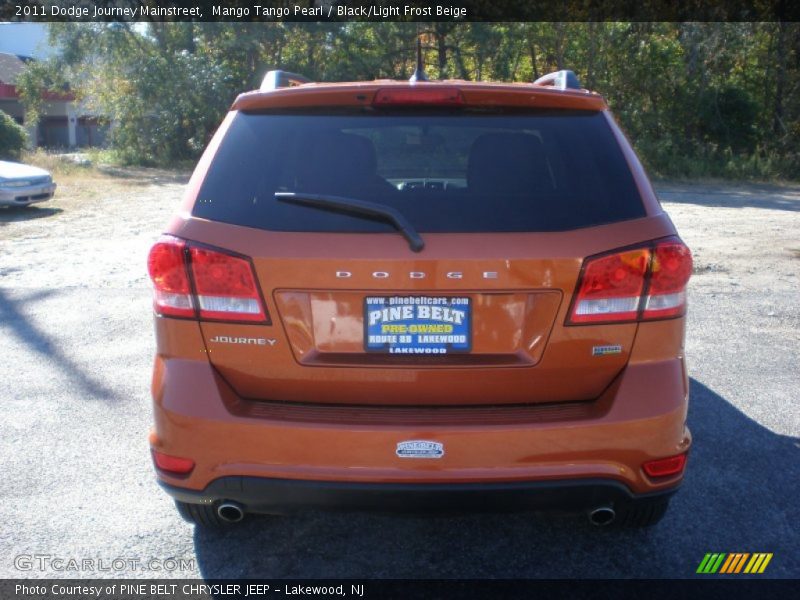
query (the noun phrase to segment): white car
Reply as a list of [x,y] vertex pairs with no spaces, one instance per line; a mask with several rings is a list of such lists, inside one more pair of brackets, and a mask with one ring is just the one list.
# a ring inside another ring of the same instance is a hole
[[0,161],[0,206],[26,206],[33,203],[45,201],[53,197],[56,187],[49,172],[43,169],[19,163],[4,161]]

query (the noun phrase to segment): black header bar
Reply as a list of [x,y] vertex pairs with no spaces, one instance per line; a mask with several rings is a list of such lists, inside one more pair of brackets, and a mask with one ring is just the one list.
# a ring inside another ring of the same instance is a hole
[[192,21],[265,22],[344,22],[348,21],[463,22],[502,22],[673,21],[726,21],[730,22],[769,21],[800,21],[800,3],[796,0],[438,0],[196,0],[192,1],[156,0],[0,0],[0,20],[33,22]]

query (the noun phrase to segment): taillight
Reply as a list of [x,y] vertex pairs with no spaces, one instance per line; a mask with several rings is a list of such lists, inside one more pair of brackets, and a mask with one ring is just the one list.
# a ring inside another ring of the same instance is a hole
[[154,286],[154,308],[158,314],[174,316],[194,317],[195,313],[191,289],[185,262],[185,241],[167,236],[163,236],[151,249],[148,258],[148,271]]
[[661,242],[655,246],[651,264],[648,292],[643,311],[642,318],[647,319],[667,318],[684,314],[686,305],[686,287],[692,271],[692,260],[690,251],[687,247],[678,241]]
[[249,321],[265,321],[266,317],[262,304],[260,295],[249,260],[201,247],[190,247],[191,269],[196,295],[200,318],[205,319],[226,320],[231,319]]
[[653,460],[646,462],[642,465],[643,469],[648,476],[654,478],[672,476],[679,474],[684,471],[688,454],[684,454]]
[[690,250],[678,238],[668,238],[638,247],[588,258],[584,261],[567,324],[586,324],[628,322],[669,318],[684,315],[686,306],[686,287],[693,267]]
[[437,86],[431,87],[422,87],[408,86],[410,87],[387,88],[379,89],[376,93],[373,100],[373,106],[381,107],[400,106],[418,106],[422,105],[441,106],[460,106],[464,104],[463,96],[458,88]]
[[640,301],[650,256],[649,249],[637,249],[591,259],[585,263],[578,289],[576,301],[573,310],[572,321],[576,323],[585,323],[612,320],[619,321],[632,321],[637,319]]
[[239,321],[269,323],[269,318],[264,305],[251,263],[248,258],[223,251],[193,244],[171,236],[163,236],[151,249],[148,259],[148,267],[154,286],[155,310],[159,315],[189,317],[210,320]]

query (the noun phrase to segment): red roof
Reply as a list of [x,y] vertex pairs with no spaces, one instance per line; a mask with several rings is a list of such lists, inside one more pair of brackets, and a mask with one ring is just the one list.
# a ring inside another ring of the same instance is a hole
[[[19,75],[24,71],[26,64],[30,59],[12,54],[0,53],[0,99],[17,99],[19,96],[16,86]],[[46,91],[42,94],[42,98],[46,100],[63,101],[73,101],[75,98],[73,94],[68,92],[64,93]]]

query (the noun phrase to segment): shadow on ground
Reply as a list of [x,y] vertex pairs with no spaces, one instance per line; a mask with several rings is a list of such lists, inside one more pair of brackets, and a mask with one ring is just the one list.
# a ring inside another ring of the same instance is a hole
[[800,211],[800,188],[796,187],[790,189],[777,186],[751,184],[735,188],[727,187],[703,186],[695,184],[685,186],[667,185],[656,186],[658,196],[662,202],[681,204],[691,204],[710,207],[737,208],[747,207],[795,212]]
[[4,226],[11,222],[18,222],[39,219],[53,216],[61,213],[64,209],[53,207],[45,207],[32,205],[27,207],[8,207],[4,208],[0,207],[0,227]]
[[797,499],[800,495],[800,442],[762,427],[704,385],[692,379],[690,421],[695,440],[683,489],[674,497],[670,511],[658,526],[648,530],[599,530],[590,526],[583,517],[521,514],[497,514],[456,517],[422,517],[316,513],[287,517],[253,519],[229,531],[195,530],[194,539],[198,568],[207,579],[240,577],[247,578],[603,578],[626,577],[673,578],[692,577],[705,552],[775,552],[767,574],[774,577],[797,577],[800,573],[800,536],[796,527]]
[[[25,296],[12,299],[7,292],[0,288],[0,333],[14,336],[20,344],[35,352],[55,370],[64,375],[66,380],[77,386],[85,396],[106,400],[114,400],[114,394],[109,388],[91,377],[61,349],[60,345],[45,331],[36,325],[25,313],[23,307],[46,298],[57,292],[54,289],[31,293]],[[4,356],[0,360],[14,361],[14,356]],[[24,378],[24,372],[17,375]]]

